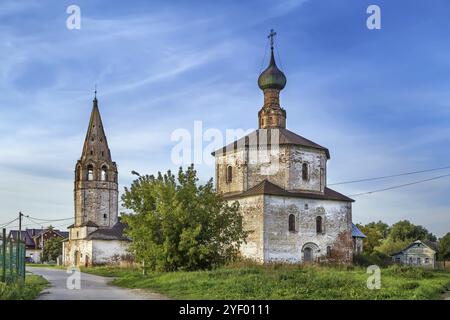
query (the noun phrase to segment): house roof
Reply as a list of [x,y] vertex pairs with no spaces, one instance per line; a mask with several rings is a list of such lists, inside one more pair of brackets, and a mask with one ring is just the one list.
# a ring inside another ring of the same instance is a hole
[[249,134],[227,145],[222,148],[212,152],[213,157],[219,152],[225,153],[229,150],[236,150],[243,146],[248,147],[252,147],[269,146],[272,144],[271,139],[271,130],[279,130],[278,133],[279,140],[278,145],[294,145],[306,147],[324,151],[328,159],[330,158],[330,154],[328,149],[314,142],[283,128],[278,128],[274,129],[260,129],[256,130]]
[[426,246],[435,252],[438,252],[437,243],[426,240],[420,241],[422,240],[416,240],[400,251],[397,252],[392,254],[391,256],[395,256],[396,255],[401,254],[413,246],[417,244],[422,244]]
[[[25,245],[30,247],[34,247],[35,245],[34,239],[50,231],[49,229],[30,229],[26,229],[21,231],[21,234],[20,239],[24,241],[25,241]],[[66,238],[68,237],[69,233],[65,231],[61,231],[56,229],[51,230],[60,235],[61,237]],[[10,237],[15,240],[18,239],[19,230],[11,230],[10,233]]]
[[101,228],[89,234],[86,238],[86,239],[91,240],[116,240],[129,241],[129,237],[128,239],[124,234],[124,229],[126,228],[126,224],[122,222],[118,221],[112,228],[107,228],[103,229]]
[[356,225],[352,223],[352,237],[359,238],[366,238],[366,236]]
[[303,198],[310,199],[333,200],[341,201],[354,202],[354,200],[329,188],[325,187],[324,193],[313,193],[301,191],[290,191],[286,190],[275,184],[266,179],[261,182],[253,187],[244,192],[237,194],[225,194],[223,198],[228,199],[241,198],[245,197],[259,195],[271,195]]

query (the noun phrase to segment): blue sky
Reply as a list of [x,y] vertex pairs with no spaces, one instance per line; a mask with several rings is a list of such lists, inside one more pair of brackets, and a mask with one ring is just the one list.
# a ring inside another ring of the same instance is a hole
[[[269,28],[277,30],[276,46],[288,83],[281,96],[282,105],[287,111],[287,125],[289,129],[330,149],[331,159],[328,163],[328,183],[450,165],[450,19],[450,3],[444,0],[424,1],[342,1],[320,0],[258,1],[88,1],[18,1],[0,0],[0,201],[0,223],[15,218],[19,210],[36,217],[64,218],[73,216],[73,169],[80,155],[91,109],[94,84],[98,86],[99,104],[113,158],[119,165],[120,191],[132,181],[131,170],[147,173],[176,168],[170,157],[174,143],[170,138],[172,132],[180,127],[193,131],[194,121],[201,120],[205,129],[255,128],[257,122],[257,113],[262,104],[262,94],[256,83],[263,62]],[[364,223],[380,219],[390,223],[406,218],[440,236],[450,230],[450,177],[400,189],[355,198],[353,221]],[[347,195],[409,182],[450,172],[448,170],[375,182],[335,186],[337,190]],[[366,28],[366,9],[371,3],[381,6],[382,29],[374,31]],[[81,30],[66,29],[66,7],[76,3],[81,9]],[[203,181],[214,175],[214,166],[202,165],[197,168]]]

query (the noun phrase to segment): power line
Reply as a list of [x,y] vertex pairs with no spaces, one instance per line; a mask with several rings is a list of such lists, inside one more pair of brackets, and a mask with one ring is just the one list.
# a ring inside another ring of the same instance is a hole
[[328,184],[329,186],[356,183],[370,181],[378,180],[395,177],[411,175],[421,173],[429,172],[447,169],[450,169],[450,166],[445,166],[447,167],[442,167],[423,170],[417,171],[408,172],[378,177],[366,178],[355,180],[345,181],[336,183]]
[[69,218],[57,219],[45,219],[32,217],[28,217],[33,219],[36,220],[46,222],[54,222],[61,221],[72,220],[73,218],[74,217]]
[[381,189],[374,190],[372,191],[355,194],[349,195],[351,197],[359,196],[364,195],[381,192],[384,191],[401,188],[404,187],[421,183],[425,182],[439,179],[450,176],[450,174],[446,174],[444,175],[438,176],[422,180],[412,182],[404,184],[394,186]]
[[5,223],[1,225],[0,224],[0,228],[3,228],[18,220],[20,218],[15,218],[15,219],[10,221],[10,222]]

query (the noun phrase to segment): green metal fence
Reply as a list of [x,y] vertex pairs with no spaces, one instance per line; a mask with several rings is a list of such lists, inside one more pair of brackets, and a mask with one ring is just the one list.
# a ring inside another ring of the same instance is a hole
[[25,277],[25,243],[22,241],[18,241],[11,238],[6,237],[6,231],[4,228],[0,238],[0,281],[8,283],[20,281],[23,281]]

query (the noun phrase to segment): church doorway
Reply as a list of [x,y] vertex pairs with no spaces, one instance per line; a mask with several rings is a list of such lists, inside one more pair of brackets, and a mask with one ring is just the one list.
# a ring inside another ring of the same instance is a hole
[[304,249],[304,254],[303,261],[305,262],[309,262],[313,261],[313,252],[311,248],[307,247],[305,248]]

